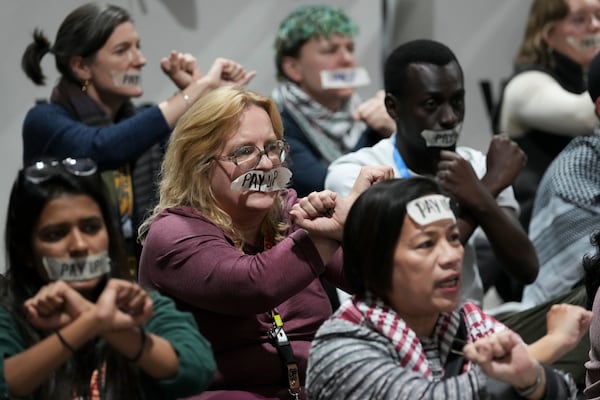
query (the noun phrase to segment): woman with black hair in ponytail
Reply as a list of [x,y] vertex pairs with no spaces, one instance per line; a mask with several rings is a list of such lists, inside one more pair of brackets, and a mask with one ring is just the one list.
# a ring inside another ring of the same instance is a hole
[[151,106],[137,106],[132,102],[143,95],[142,71],[147,61],[141,49],[141,40],[130,14],[124,7],[87,3],[78,7],[68,14],[60,24],[53,44],[39,28],[34,31],[33,39],[24,52],[21,62],[22,68],[29,79],[37,85],[43,85],[46,79],[40,62],[47,55],[53,58],[60,77],[47,102],[39,102],[28,111],[23,123],[23,163],[28,164],[41,157],[85,157],[95,160],[110,191],[110,198],[120,218],[121,228],[125,241],[131,275],[136,275],[140,248],[135,241],[135,232],[147,213],[153,208],[157,199],[155,183],[165,147],[175,123],[193,103],[212,90],[226,84],[246,85],[256,73],[246,71],[238,62],[218,57],[205,73],[201,73],[194,56],[188,53],[172,52],[159,63],[163,71],[175,85],[176,94]]

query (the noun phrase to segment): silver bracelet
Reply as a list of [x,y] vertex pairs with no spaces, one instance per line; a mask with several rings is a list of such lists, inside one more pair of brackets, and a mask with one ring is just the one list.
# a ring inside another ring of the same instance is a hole
[[526,388],[522,389],[520,389],[514,388],[517,393],[517,394],[523,397],[525,397],[529,396],[537,390],[540,386],[542,382],[542,379],[543,367],[538,361],[538,365],[536,379],[534,383],[530,386]]
[[191,103],[189,95],[182,90],[180,92],[185,103],[187,108],[189,108],[191,105]]

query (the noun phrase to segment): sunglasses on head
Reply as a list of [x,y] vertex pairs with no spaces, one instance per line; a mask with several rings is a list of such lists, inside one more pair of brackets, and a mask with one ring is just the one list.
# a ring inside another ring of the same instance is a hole
[[76,176],[91,176],[97,172],[97,164],[91,158],[69,158],[71,157],[61,160],[40,160],[25,168],[24,173],[26,179],[30,182],[38,184],[43,182],[57,175],[59,170],[64,171]]

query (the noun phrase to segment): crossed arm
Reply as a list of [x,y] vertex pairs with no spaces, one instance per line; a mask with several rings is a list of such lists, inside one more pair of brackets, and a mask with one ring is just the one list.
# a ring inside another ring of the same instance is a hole
[[134,283],[115,279],[111,279],[96,303],[87,300],[78,292],[62,281],[53,282],[44,287],[24,305],[30,323],[38,329],[59,332],[47,336],[32,346],[4,360],[5,379],[12,395],[19,397],[31,394],[58,368],[72,356],[72,351],[76,351],[97,337],[101,337],[118,352],[128,359],[133,359],[139,355],[138,364],[142,370],[152,377],[159,379],[174,377],[178,371],[178,356],[168,341],[151,333],[143,333],[140,327],[153,316],[153,303],[147,292]]
[[491,141],[486,160],[487,166],[486,174],[480,180],[476,175],[470,163],[455,152],[441,150],[437,177],[443,187],[455,196],[459,204],[459,227],[463,244],[467,241],[478,226],[484,231],[498,260],[508,273],[520,282],[526,284],[535,281],[539,268],[538,260],[533,246],[526,233],[519,223],[514,210],[497,205],[496,198],[505,188],[509,187],[525,163],[527,159],[519,146],[507,137],[497,135]]

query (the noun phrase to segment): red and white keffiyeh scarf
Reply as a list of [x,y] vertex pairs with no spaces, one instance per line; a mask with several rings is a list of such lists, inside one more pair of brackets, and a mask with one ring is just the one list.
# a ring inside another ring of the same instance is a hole
[[[420,340],[412,329],[388,306],[380,299],[368,293],[365,300],[359,300],[354,296],[351,301],[345,302],[336,313],[335,317],[360,325],[364,325],[370,327],[389,339],[397,350],[402,368],[410,369],[420,374],[426,378],[432,379],[432,373]],[[432,339],[437,341],[442,365],[444,366],[459,327],[461,314],[465,320],[467,335],[467,343],[500,331],[506,328],[492,317],[485,314],[475,305],[471,303],[465,303],[462,308],[449,313],[441,313],[435,327]],[[466,367],[468,370],[469,362]]]

